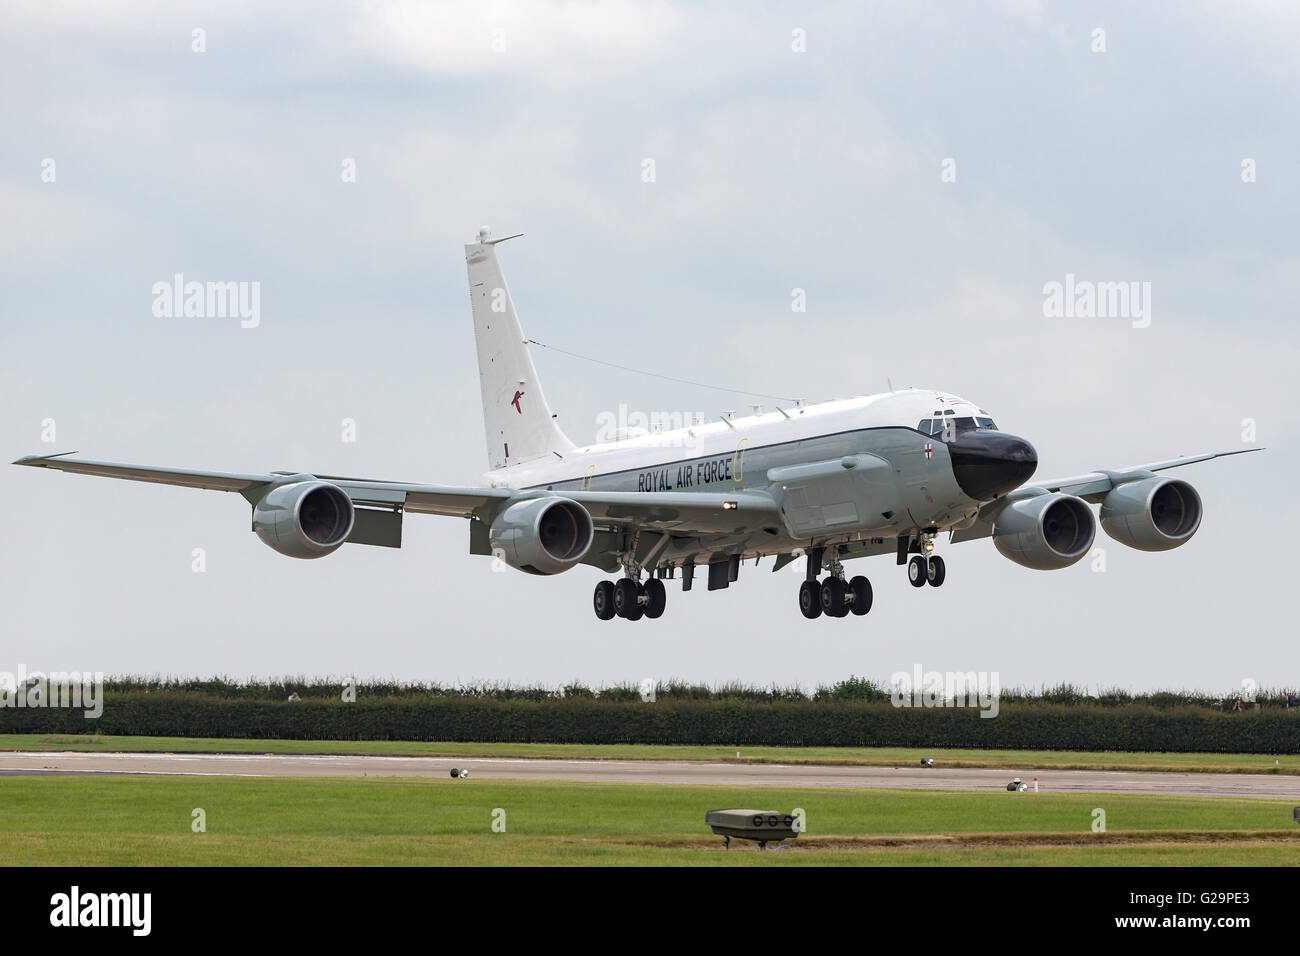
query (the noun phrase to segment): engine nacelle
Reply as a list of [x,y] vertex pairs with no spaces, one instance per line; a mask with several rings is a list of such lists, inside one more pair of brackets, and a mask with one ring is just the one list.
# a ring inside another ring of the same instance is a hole
[[310,478],[276,486],[253,507],[253,528],[262,541],[276,551],[287,556],[306,559],[323,557],[338,549],[348,538],[352,531],[355,515],[354,507],[348,495],[335,485]]
[[1094,539],[1096,522],[1090,507],[1080,498],[1058,493],[1050,493],[1014,501],[1006,506],[997,516],[994,523],[993,536],[995,546],[1002,555],[1022,566],[1037,570],[1055,570],[1071,566],[1088,552]]
[[492,523],[488,534],[492,551],[512,567],[529,573],[546,575],[560,573],[574,566],[585,556],[593,541],[594,529],[590,514],[577,502],[556,495],[524,500],[508,506]]
[[1135,549],[1154,552],[1170,550],[1187,542],[1198,529],[1202,514],[1202,506],[1198,493],[1184,480],[1152,477],[1119,485],[1102,500],[1100,515],[1102,528],[1111,538]]

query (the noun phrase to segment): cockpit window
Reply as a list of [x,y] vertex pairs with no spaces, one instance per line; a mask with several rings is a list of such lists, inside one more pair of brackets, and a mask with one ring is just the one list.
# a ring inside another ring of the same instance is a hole
[[918,423],[917,430],[924,434],[938,437],[947,434],[951,436],[964,431],[979,429],[987,429],[996,430],[997,426],[991,418],[958,416],[951,418],[938,417],[943,413],[936,413],[936,417],[932,419],[924,419]]

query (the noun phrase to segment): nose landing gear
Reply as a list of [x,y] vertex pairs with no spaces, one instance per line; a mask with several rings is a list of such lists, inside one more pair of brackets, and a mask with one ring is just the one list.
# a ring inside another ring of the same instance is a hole
[[946,572],[944,561],[940,556],[932,554],[936,535],[932,530],[920,533],[919,542],[916,537],[899,538],[898,563],[903,565],[906,553],[911,553],[912,557],[907,561],[909,584],[918,588],[928,584],[935,587],[941,586],[945,580]]
[[922,587],[928,584],[935,587],[941,586],[944,582],[946,575],[945,564],[941,556],[932,556],[928,558],[918,554],[913,556],[908,563],[908,578],[913,587]]

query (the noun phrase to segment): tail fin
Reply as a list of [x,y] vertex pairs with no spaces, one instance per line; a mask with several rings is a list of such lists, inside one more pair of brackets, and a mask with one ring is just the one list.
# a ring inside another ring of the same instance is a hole
[[544,396],[496,255],[495,245],[515,236],[492,239],[486,226],[479,231],[478,241],[465,246],[489,460],[492,470],[555,454],[564,455],[575,447],[557,425]]

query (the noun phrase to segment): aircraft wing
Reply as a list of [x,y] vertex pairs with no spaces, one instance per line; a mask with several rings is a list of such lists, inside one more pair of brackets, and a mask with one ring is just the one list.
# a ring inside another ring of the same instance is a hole
[[45,456],[28,456],[17,460],[12,464],[53,469],[73,473],[231,492],[243,492],[275,480],[275,475],[210,472],[67,458],[72,452]]
[[1129,476],[1144,475],[1222,457],[1263,450],[1261,447],[1210,453],[1106,471],[1098,471],[1061,479],[1030,483],[1000,499],[983,505],[972,527],[954,531],[950,540],[960,542],[991,536],[993,520],[1007,503],[1030,494],[1045,492],[1058,492],[1076,496],[1095,504],[1100,502],[1106,495]]
[[[763,492],[705,493],[662,493],[518,490],[509,488],[449,486],[303,474],[339,486],[358,507],[461,517],[488,517],[510,500],[556,495],[578,502],[588,509],[596,526],[614,528],[640,527],[698,533],[737,533],[777,524],[780,515],[773,499]],[[230,473],[117,463],[73,458],[64,455],[30,456],[17,460],[14,464],[96,476],[239,493],[255,503],[269,486],[297,472]]]
[[[23,457],[12,464],[57,470],[71,473],[239,493],[254,503],[268,486],[298,472],[233,473],[118,463],[70,458],[65,454]],[[470,517],[476,509],[495,502],[503,502],[518,494],[516,490],[501,488],[474,488],[390,482],[319,475],[303,475],[339,485],[358,506],[400,507],[407,512]]]

